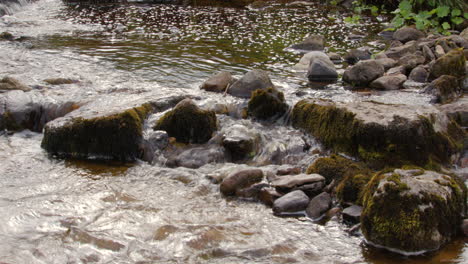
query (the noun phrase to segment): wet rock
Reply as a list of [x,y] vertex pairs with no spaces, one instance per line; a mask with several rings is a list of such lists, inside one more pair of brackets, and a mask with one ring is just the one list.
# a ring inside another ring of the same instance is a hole
[[438,58],[439,58],[445,55],[446,53],[442,46],[440,45],[436,45],[435,48],[434,53],[437,59]]
[[277,118],[285,114],[289,107],[285,102],[284,93],[277,91],[275,88],[271,87],[265,90],[261,89],[258,89],[253,92],[251,97],[248,103],[248,114],[258,119],[264,120]]
[[386,54],[384,53],[379,53],[375,55],[375,59],[377,60],[382,59],[386,59],[388,58]]
[[331,61],[335,64],[340,63],[342,60],[341,56],[339,54],[332,52],[328,53],[327,54],[327,55]]
[[348,63],[352,65],[353,65],[360,61],[367,60],[371,59],[371,54],[368,50],[358,49],[353,49],[349,51],[344,55],[344,60]]
[[224,179],[220,185],[220,189],[221,193],[227,196],[233,196],[237,191],[241,190],[261,181],[262,181],[263,177],[263,171],[259,169],[246,169],[248,170],[243,170],[235,172],[229,175]]
[[127,161],[133,161],[142,156],[143,133],[142,128],[144,119],[151,113],[158,110],[164,110],[180,101],[183,97],[178,96],[162,98],[152,101],[145,98],[134,100],[123,100],[119,97],[114,98],[110,97],[106,101],[104,107],[102,101],[98,101],[85,105],[63,117],[59,118],[47,123],[44,129],[44,136],[41,145],[45,150],[51,154],[67,157],[86,159],[97,159]]
[[443,75],[438,78],[430,83],[425,89],[424,92],[430,94],[434,97],[432,101],[434,103],[438,103],[443,104],[448,103],[458,98],[461,94],[461,89],[459,80],[455,76]]
[[336,188],[336,196],[341,203],[355,203],[360,204],[360,200],[362,192],[365,188],[366,184],[368,183],[371,178],[371,172],[367,170],[360,170],[353,173],[347,173],[340,182]]
[[301,173],[302,172],[301,168],[297,167],[288,167],[286,168],[279,168],[276,173],[276,175],[282,176],[285,175],[296,175]]
[[423,83],[425,83],[427,80],[429,74],[427,70],[422,66],[418,66],[412,70],[409,75],[408,79],[412,81]]
[[63,116],[79,107],[78,105],[73,102],[58,102],[55,100],[44,96],[37,92],[28,92],[26,93],[20,90],[16,90],[0,94],[0,130],[19,131],[24,129],[28,129],[37,132],[41,132],[46,123],[59,117]]
[[305,210],[309,203],[309,198],[304,192],[300,190],[296,190],[296,191],[291,192],[275,200],[273,206],[273,212],[276,214],[293,213]]
[[388,70],[385,74],[386,75],[396,75],[401,74],[406,75],[406,70],[404,66],[396,66],[398,67],[394,67]]
[[468,97],[465,96],[454,102],[449,104],[446,104],[440,107],[443,113],[444,113],[452,120],[462,127],[468,127],[468,108],[466,107],[468,104]]
[[308,174],[312,173],[316,173],[321,175],[326,178],[326,183],[329,184],[333,181],[339,182],[342,179],[348,176],[353,176],[359,174],[368,174],[369,171],[363,164],[355,162],[349,159],[336,155],[332,155],[329,157],[322,157],[318,159],[308,167],[307,172]]
[[[312,99],[299,101],[295,106],[292,113],[292,123],[294,127],[303,129],[318,139],[326,146],[336,151],[360,158],[375,167],[382,167],[409,161],[417,165],[424,166],[431,160],[437,159],[441,163],[448,163],[452,154],[456,154],[460,151],[456,144],[460,144],[457,133],[458,129],[448,129],[448,119],[436,107],[428,105],[419,105],[416,112],[414,106],[377,103],[369,101],[351,102],[335,102],[317,99]],[[318,173],[327,178],[325,174],[315,171]],[[430,146],[426,142],[435,142]]]
[[232,84],[228,90],[228,93],[234,96],[239,97],[246,98],[250,98],[253,92],[258,89],[265,89],[274,87],[274,86],[269,77],[267,72],[260,70],[254,69],[245,74],[242,78]]
[[392,40],[390,43],[389,47],[392,48],[399,47],[403,46],[403,43],[397,40]]
[[466,209],[466,187],[458,178],[420,169],[398,170],[383,174],[376,174],[370,182],[364,195],[364,202],[361,220],[361,229],[366,239],[373,244],[385,247],[390,250],[407,252],[415,254],[439,249],[442,245],[448,242],[456,235],[462,220],[462,216]]
[[432,61],[436,59],[436,57],[430,48],[426,45],[425,44],[422,48],[423,55],[425,58],[427,62]]
[[69,84],[78,83],[79,81],[74,79],[66,78],[48,78],[50,79],[46,79],[43,81],[51,85],[56,85]]
[[318,51],[313,51],[307,53],[303,55],[299,62],[293,67],[295,70],[302,71],[307,71],[311,62],[315,60],[320,61],[326,62],[329,64],[334,66],[332,61],[330,59],[324,52]]
[[207,90],[205,91],[217,92],[221,93],[225,91],[228,85],[232,84],[234,82],[234,78],[232,76],[230,72],[222,71],[221,71],[204,82],[200,87],[200,89]]
[[310,62],[308,66],[307,78],[311,81],[322,82],[334,81],[338,78],[338,74],[335,67],[333,63],[330,59],[325,53],[319,52],[314,52],[314,55],[310,57]]
[[325,187],[325,179],[323,176],[316,174],[300,174],[296,175],[291,175],[278,177],[278,178],[271,182],[271,186],[276,188],[279,192],[288,192],[294,189],[302,189],[303,191],[307,191],[307,193],[314,193],[321,190]]
[[261,189],[258,199],[263,203],[266,205],[271,206],[273,206],[274,201],[280,197],[281,197],[281,194],[277,192],[275,188],[269,187],[265,187]]
[[409,42],[407,41],[417,40],[425,37],[425,34],[419,30],[416,29],[412,27],[404,27],[399,29],[393,34],[393,38],[404,43]]
[[417,82],[411,80],[407,80],[407,81],[403,83],[403,88],[406,89],[422,89],[426,87],[427,85],[427,83],[423,83]]
[[307,216],[313,219],[317,219],[318,218],[327,211],[331,208],[332,202],[330,194],[326,192],[322,192],[322,193],[311,199],[306,209],[306,212]]
[[401,89],[403,88],[403,84],[407,79],[406,75],[401,74],[398,74],[394,75],[389,75],[380,77],[373,81],[370,85],[371,88],[379,90],[396,90]]
[[468,219],[464,219],[462,224],[461,227],[463,233],[465,237],[468,237]]
[[243,160],[252,157],[256,154],[258,146],[260,142],[260,135],[256,132],[247,128],[247,127],[239,124],[235,124],[224,132],[222,141],[222,145],[228,150],[231,155],[232,159],[235,161]]
[[387,56],[387,57],[392,59],[397,60],[405,55],[415,53],[418,49],[416,44],[414,41],[410,41],[402,46],[397,47],[393,47],[386,51],[385,53]]
[[391,68],[395,67],[397,65],[397,61],[394,60],[389,58],[379,58],[381,59],[376,59],[376,62],[383,66],[385,71],[389,70]]
[[225,157],[224,150],[220,147],[216,145],[210,145],[189,149],[184,151],[180,154],[175,157],[168,160],[167,162],[167,166],[172,167],[183,167],[195,169],[199,168],[207,164],[214,163],[220,163],[225,161]]
[[0,40],[12,41],[14,40],[14,36],[11,33],[7,32],[4,32],[0,33]]
[[12,77],[4,77],[4,78],[0,80],[0,93],[13,90],[20,90],[26,92],[31,90],[32,89],[28,86],[23,84],[19,81],[16,79]]
[[464,55],[462,49],[455,49],[443,56],[436,60],[430,69],[429,77],[431,81],[443,75],[450,75],[458,77],[462,77],[466,74],[466,70],[465,66],[466,60]]
[[298,44],[295,44],[289,47],[292,49],[308,52],[309,51],[322,51],[324,48],[324,37],[320,35],[312,35],[307,37],[304,41]]
[[360,61],[355,65],[347,69],[344,73],[343,77],[343,81],[357,87],[364,87],[370,84],[374,80],[380,77],[384,74],[384,67],[378,63],[374,60],[368,60],[364,61]]
[[174,109],[166,113],[159,119],[154,127],[154,130],[163,130],[167,132],[170,137],[175,137],[178,142],[187,143],[206,143],[211,138],[213,133],[217,130],[217,121],[215,113],[213,111],[203,110],[198,107],[191,99],[185,99],[176,105]]
[[149,130],[144,132],[144,153],[143,160],[150,162],[152,162],[155,156],[155,152],[161,151],[162,150],[168,146],[169,142],[169,137],[166,131],[159,131]]
[[398,64],[404,66],[407,72],[409,72],[413,69],[419,65],[424,64],[425,60],[426,60],[424,56],[416,54],[408,54],[410,55],[406,55],[399,59]]
[[349,223],[359,223],[362,212],[362,207],[357,205],[352,205],[352,206],[345,208],[342,212],[343,220]]

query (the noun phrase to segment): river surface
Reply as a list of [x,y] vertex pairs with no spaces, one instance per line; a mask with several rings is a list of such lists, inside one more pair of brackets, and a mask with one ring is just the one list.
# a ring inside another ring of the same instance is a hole
[[[231,170],[239,165],[227,163],[206,165],[198,169],[172,168],[140,162],[133,164],[115,164],[53,159],[40,148],[42,133],[24,132],[0,135],[0,263],[299,263],[467,263],[468,247],[464,239],[457,239],[438,252],[418,257],[405,258],[366,246],[361,237],[347,234],[348,227],[337,218],[316,223],[302,216],[287,218],[273,216],[271,209],[260,203],[221,197],[218,186],[209,181],[206,176]],[[393,103],[426,104],[430,99],[416,92],[384,93],[347,91],[339,83],[325,87],[309,84],[302,74],[291,69],[301,56],[284,50],[287,46],[301,41],[307,34],[315,33],[325,35],[328,50],[343,54],[347,49],[367,45],[376,51],[383,48],[376,34],[382,30],[385,18],[364,17],[359,25],[344,24],[343,18],[348,15],[345,11],[313,4],[290,5],[278,4],[262,10],[150,4],[84,6],[66,5],[58,0],[40,0],[33,3],[9,6],[7,15],[0,17],[0,30],[30,38],[22,42],[0,42],[0,76],[12,76],[35,88],[36,92],[54,99],[85,102],[146,96],[161,97],[169,95],[191,94],[200,106],[210,107],[217,103],[242,104],[240,99],[200,91],[198,87],[209,76],[221,70],[228,70],[238,77],[254,67],[267,70],[275,84],[285,92],[287,101],[291,104],[304,97],[319,97],[342,101],[368,99]],[[241,124],[261,134],[263,144],[261,150],[249,165],[273,171],[280,165],[305,167],[315,159],[321,147],[315,140],[283,124],[263,124],[227,117],[218,117],[224,130],[235,124]],[[49,86],[42,80],[54,77],[74,78],[81,82],[69,85]],[[353,40],[347,36],[365,33],[365,39]]]

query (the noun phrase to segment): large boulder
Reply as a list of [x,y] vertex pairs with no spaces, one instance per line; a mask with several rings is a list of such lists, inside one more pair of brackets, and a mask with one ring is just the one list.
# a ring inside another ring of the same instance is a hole
[[201,89],[208,91],[221,93],[225,91],[228,86],[234,82],[234,80],[230,72],[222,71],[212,76],[201,85],[200,88]]
[[336,188],[336,196],[340,202],[345,203],[354,203],[359,204],[361,203],[362,193],[365,188],[366,184],[370,181],[371,177],[370,171],[367,173],[364,171],[360,173],[348,173],[339,183]]
[[405,27],[398,29],[393,35],[393,39],[397,40],[403,43],[405,43],[409,41],[416,40],[420,39],[425,37],[425,34],[421,31],[415,28],[411,27]]
[[185,143],[206,143],[211,138],[213,133],[217,130],[217,121],[215,113],[212,111],[200,109],[191,99],[185,99],[177,104],[174,109],[166,113],[159,119],[154,127],[154,130],[163,130],[167,132],[170,137],[175,137],[178,142]]
[[228,92],[230,94],[237,97],[250,98],[253,92],[258,89],[265,89],[270,88],[274,86],[269,77],[267,72],[261,70],[255,69],[248,72],[240,79],[235,82],[229,87]]
[[461,95],[461,88],[459,80],[456,77],[448,75],[443,75],[433,81],[425,88],[424,92],[432,95],[433,97],[432,102],[435,103],[445,104],[455,100]]
[[335,67],[334,63],[330,59],[325,53],[321,54],[317,54],[318,52],[314,52],[315,54],[314,56],[311,56],[310,62],[308,67],[307,78],[311,81],[323,82],[334,81],[338,78],[338,74]]
[[455,49],[451,51],[443,56],[437,59],[430,69],[429,79],[433,80],[443,75],[451,75],[457,77],[462,77],[466,75],[466,69],[465,64],[466,60],[462,48],[458,49]]
[[284,94],[272,87],[265,90],[261,89],[255,90],[252,95],[248,103],[248,114],[258,119],[263,119],[261,120],[276,118],[274,117],[279,117],[285,114],[289,107],[285,102]]
[[294,127],[303,129],[318,139],[326,146],[337,152],[343,152],[361,159],[376,167],[383,167],[387,165],[411,163],[423,166],[433,163],[448,163],[451,159],[451,155],[461,152],[461,143],[459,139],[465,132],[456,124],[450,120],[434,106],[417,106],[417,112],[414,106],[378,103],[370,101],[342,102],[334,102],[318,99],[316,100],[302,100],[295,105],[292,115],[292,123]]
[[114,98],[108,98],[104,106],[101,100],[85,105],[63,117],[59,118],[47,123],[44,129],[44,136],[41,145],[45,150],[51,154],[67,157],[86,159],[109,159],[123,161],[132,161],[143,156],[143,122],[147,116],[154,111],[159,110],[163,110],[180,101],[183,98],[178,96],[163,98],[153,101],[142,98],[134,101],[122,101],[120,97]]
[[291,45],[289,48],[305,52],[310,51],[322,51],[324,48],[324,37],[320,35],[310,35],[312,36],[308,36],[305,40],[300,43]]
[[466,187],[463,182],[455,177],[421,169],[403,170],[398,169],[391,172],[375,175],[367,187],[364,197],[363,210],[361,218],[361,226],[363,234],[369,243],[386,248],[393,251],[411,254],[420,254],[426,251],[436,250],[449,241],[456,235],[466,210]]
[[343,77],[343,81],[344,81],[354,86],[360,87],[364,87],[369,85],[372,81],[382,76],[385,72],[384,67],[380,64],[374,60],[368,60],[364,61],[360,61],[355,65],[347,69],[344,73]]

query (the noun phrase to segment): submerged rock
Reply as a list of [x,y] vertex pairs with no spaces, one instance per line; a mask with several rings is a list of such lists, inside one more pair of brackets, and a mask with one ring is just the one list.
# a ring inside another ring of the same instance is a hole
[[222,71],[221,71],[204,82],[200,87],[200,89],[207,90],[205,91],[217,92],[221,93],[225,91],[227,87],[235,81],[230,72]]
[[[362,159],[376,167],[382,167],[393,164],[401,164],[410,162],[425,167],[429,162],[448,163],[452,155],[460,152],[461,144],[459,139],[463,132],[460,127],[447,119],[447,117],[436,108],[432,106],[418,106],[418,111],[415,111],[414,106],[402,105],[390,105],[372,102],[333,102],[325,100],[302,100],[295,105],[292,114],[292,123],[294,127],[303,129],[320,140],[326,146],[338,152],[343,152]],[[323,173],[317,172],[326,177]]]
[[429,78],[432,80],[437,78],[443,75],[451,75],[457,77],[462,77],[466,75],[466,69],[465,64],[466,60],[462,49],[455,49],[446,54],[435,61],[430,70],[430,74]]
[[300,190],[296,190],[296,191],[291,192],[275,200],[273,204],[273,211],[275,214],[294,213],[305,210],[307,206],[309,203],[309,198],[304,192]]
[[307,216],[313,219],[316,219],[326,212],[331,208],[332,202],[331,196],[328,192],[324,192],[311,199],[306,209],[306,212]]
[[239,124],[235,124],[227,129],[227,131],[223,133],[222,145],[229,151],[233,160],[236,161],[242,160],[253,157],[257,152],[257,147],[260,142],[260,135],[256,131],[249,129],[245,126]]
[[310,35],[312,36],[308,36],[305,40],[300,43],[291,45],[289,48],[302,51],[322,51],[324,48],[324,37],[320,35]]
[[433,99],[432,102],[435,103],[445,104],[455,100],[461,95],[461,88],[459,80],[455,76],[443,75],[438,78],[430,83],[425,89],[424,92],[433,95]]
[[405,43],[409,41],[416,40],[420,39],[425,37],[425,34],[421,31],[415,28],[411,27],[403,27],[394,32],[393,37],[394,39],[403,42],[401,43]]
[[262,181],[264,175],[262,170],[258,169],[246,169],[248,170],[243,170],[235,172],[229,175],[224,179],[220,185],[220,189],[221,193],[227,196],[234,195],[240,190],[249,187],[254,184]]
[[248,72],[240,79],[232,84],[228,90],[228,93],[236,97],[249,98],[251,97],[253,92],[258,89],[265,89],[274,87],[274,86],[269,77],[267,72],[260,70],[255,69]]
[[360,61],[355,65],[347,69],[344,73],[343,77],[343,81],[347,82],[353,86],[364,87],[370,84],[374,80],[382,76],[385,72],[383,66],[374,60],[368,60],[364,61]]
[[211,138],[213,133],[217,130],[217,121],[215,113],[212,111],[200,109],[191,99],[185,99],[176,105],[174,109],[166,113],[159,119],[154,127],[154,130],[163,130],[167,132],[170,137],[175,137],[178,142],[187,143],[206,143]]
[[207,164],[212,163],[220,163],[225,161],[225,157],[224,150],[222,147],[215,145],[208,145],[206,146],[198,147],[189,149],[183,152],[175,157],[168,160],[166,165],[170,167],[183,167],[195,169],[199,168]]
[[385,247],[390,250],[410,254],[421,254],[427,251],[437,250],[444,244],[448,242],[456,235],[466,209],[466,186],[456,178],[431,171],[426,171],[419,169],[411,170],[397,170],[387,173],[375,175],[369,184],[364,196],[363,212],[361,217],[362,231],[367,240],[372,244]]
[[285,114],[289,107],[285,102],[284,93],[280,92],[273,88],[269,88],[265,90],[261,89],[255,90],[252,94],[251,98],[248,103],[248,114],[258,119],[270,119],[281,116]]
[[16,79],[12,77],[4,77],[4,78],[0,80],[0,93],[7,91],[16,90],[20,90],[26,92],[31,90],[32,89],[28,86],[23,84],[19,81]]

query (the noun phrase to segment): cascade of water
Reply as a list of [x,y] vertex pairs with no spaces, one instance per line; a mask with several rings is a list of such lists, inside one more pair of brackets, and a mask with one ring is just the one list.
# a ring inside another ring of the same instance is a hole
[[1,0],[0,3],[0,17],[6,15],[10,15],[14,13],[15,11],[19,9],[23,6],[33,1],[34,0]]

